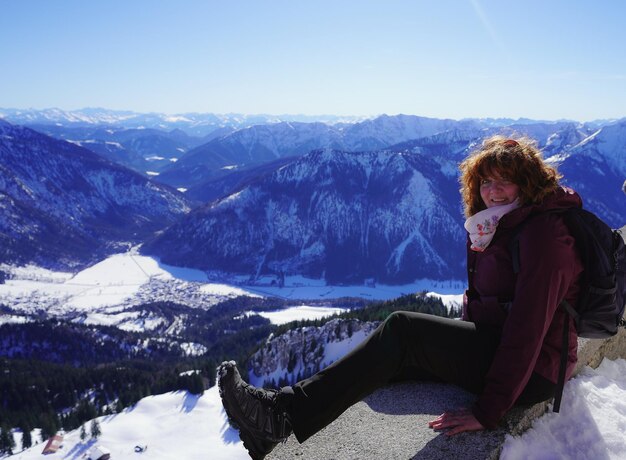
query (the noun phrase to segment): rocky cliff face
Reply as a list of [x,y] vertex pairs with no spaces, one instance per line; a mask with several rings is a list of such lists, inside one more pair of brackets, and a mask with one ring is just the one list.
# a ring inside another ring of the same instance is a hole
[[271,336],[261,348],[251,358],[249,364],[249,382],[256,386],[278,387],[293,384],[302,379],[310,376],[329,365],[349,352],[366,338],[377,327],[379,323],[355,320],[334,319],[320,327],[310,327],[296,328],[276,337]]

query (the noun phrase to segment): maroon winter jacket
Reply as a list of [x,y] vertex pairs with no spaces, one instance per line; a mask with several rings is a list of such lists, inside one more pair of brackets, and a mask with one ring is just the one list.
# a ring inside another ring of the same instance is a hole
[[[520,272],[515,276],[508,245],[518,225],[533,215],[549,209],[581,207],[583,202],[576,193],[568,189],[560,189],[539,205],[530,205],[517,208],[501,218],[493,239],[484,252],[476,252],[468,249],[468,268],[469,286],[464,303],[463,319],[477,323],[489,324],[501,329],[501,340],[485,381],[485,388],[472,409],[475,416],[482,425],[488,428],[494,428],[503,415],[512,407],[534,372],[555,383],[558,376],[564,321],[571,321],[566,379],[571,376],[577,360],[577,339],[573,319],[557,307],[564,297],[571,305],[576,306],[582,264],[574,245],[574,241],[560,215],[553,213],[540,214],[532,218],[523,226],[519,236]],[[502,306],[511,301],[510,309]]]

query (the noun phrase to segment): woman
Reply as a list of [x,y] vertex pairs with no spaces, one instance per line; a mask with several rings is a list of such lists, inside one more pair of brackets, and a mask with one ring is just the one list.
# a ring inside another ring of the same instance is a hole
[[[414,378],[442,381],[457,385],[476,394],[478,398],[471,408],[445,413],[428,424],[434,430],[446,430],[447,435],[496,427],[499,420],[515,404],[528,404],[550,399],[555,392],[565,322],[573,320],[557,307],[563,298],[575,305],[579,289],[578,281],[582,266],[571,236],[559,213],[544,211],[581,206],[581,199],[573,191],[560,187],[556,170],[545,163],[533,142],[527,139],[512,139],[496,136],[484,141],[482,147],[461,164],[461,190],[467,218],[465,226],[468,231],[468,289],[464,298],[463,321],[407,312],[394,312],[355,350],[312,377],[280,390],[265,390],[252,387],[241,379],[234,362],[223,363],[217,372],[220,394],[228,416],[240,430],[240,436],[253,459],[261,459],[292,432],[301,443],[331,422],[350,406],[381,386],[408,375]],[[566,377],[570,377],[576,362],[576,334],[571,322]],[[509,242],[519,232],[519,273],[514,273]]]

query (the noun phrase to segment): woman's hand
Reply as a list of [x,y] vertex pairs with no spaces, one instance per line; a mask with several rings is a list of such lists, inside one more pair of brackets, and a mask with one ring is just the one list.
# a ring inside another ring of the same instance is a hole
[[445,434],[450,436],[467,431],[478,431],[484,429],[483,425],[477,420],[469,409],[466,408],[455,411],[448,411],[428,423],[429,427],[435,430],[449,429]]

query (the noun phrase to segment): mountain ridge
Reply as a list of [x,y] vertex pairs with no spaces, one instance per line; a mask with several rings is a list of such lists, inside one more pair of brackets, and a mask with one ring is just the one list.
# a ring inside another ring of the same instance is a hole
[[119,242],[136,243],[190,209],[186,199],[178,192],[166,186],[154,183],[137,173],[105,159],[88,150],[64,141],[54,139],[24,127],[13,126],[3,120],[0,124],[0,195],[1,201],[0,232],[4,245],[2,256],[3,262],[12,260],[22,262],[35,261],[44,266],[66,267],[92,262],[119,249]]
[[[463,270],[454,253],[463,250],[463,237],[456,208],[446,200],[438,201],[435,196],[452,194],[457,181],[443,175],[434,161],[424,156],[384,151],[376,152],[347,152],[325,149],[314,151],[278,169],[232,195],[194,210],[190,215],[144,246],[142,252],[159,255],[164,262],[175,264],[182,261],[195,267],[207,270],[242,270],[254,277],[264,273],[296,272],[313,277],[324,277],[329,282],[352,282],[369,278],[385,281],[408,281],[420,277],[440,279],[461,277]],[[441,237],[434,240],[429,237],[438,232]],[[415,264],[420,258],[424,264]]]

